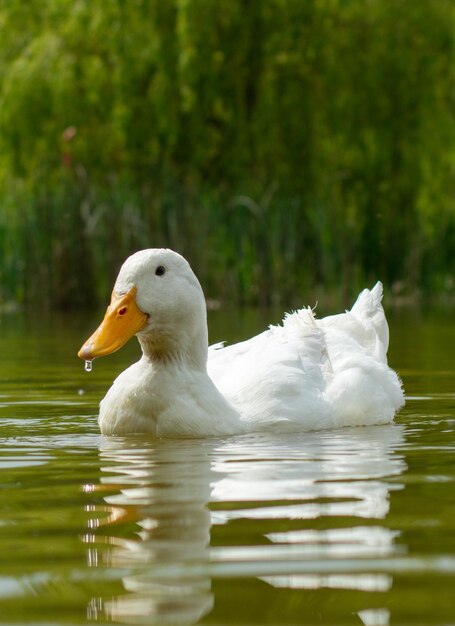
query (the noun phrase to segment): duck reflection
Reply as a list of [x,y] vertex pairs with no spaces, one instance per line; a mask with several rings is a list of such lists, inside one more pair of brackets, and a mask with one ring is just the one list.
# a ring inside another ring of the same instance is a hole
[[[163,624],[164,619],[167,623],[193,624],[210,611],[213,605],[210,576],[187,575],[184,571],[185,563],[207,562],[210,537],[210,512],[207,506],[210,498],[211,482],[210,455],[212,447],[209,443],[199,442],[169,441],[143,442],[134,439],[104,438],[100,447],[101,470],[108,475],[101,477],[99,485],[86,486],[86,490],[114,492],[103,496],[107,506],[100,511],[107,516],[103,519],[93,517],[89,526],[102,528],[117,525],[120,534],[104,536],[108,549],[102,550],[99,544],[103,542],[102,533],[86,536],[85,541],[99,547],[90,547],[89,563],[111,568],[127,568],[130,572],[121,579],[127,594],[108,601],[92,600],[88,612],[90,618],[132,623],[142,623],[146,616],[148,624]],[[162,564],[175,565],[176,569],[167,575],[162,570]]]
[[[383,558],[397,553],[396,533],[383,522],[389,510],[390,490],[403,488],[396,479],[406,468],[400,450],[403,440],[403,428],[397,425],[285,436],[246,436],[221,440],[142,441],[138,439],[104,438],[100,447],[102,476],[98,485],[86,485],[85,490],[103,495],[105,506],[93,508],[87,536],[89,564],[121,572],[125,593],[111,600],[92,599],[88,611],[90,618],[132,623],[164,624],[195,624],[212,610],[214,601],[211,583],[213,577],[256,577],[276,588],[299,589],[331,588],[383,592],[392,586],[392,578],[384,573],[359,571],[358,560]],[[257,519],[261,535],[247,546],[241,535],[230,534],[229,545],[210,548],[210,533],[234,520],[248,523],[248,533]],[[381,608],[365,606],[363,615]],[[316,526],[325,517],[324,530]]]

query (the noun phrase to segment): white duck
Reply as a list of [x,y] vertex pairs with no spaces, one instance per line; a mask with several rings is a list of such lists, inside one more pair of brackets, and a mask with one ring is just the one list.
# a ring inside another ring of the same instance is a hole
[[127,259],[120,270],[104,320],[79,351],[79,357],[87,361],[116,351],[135,333],[143,350],[142,358],[119,375],[100,404],[100,431],[105,434],[150,433],[160,437],[188,436],[201,437],[260,431],[281,432],[388,423],[404,402],[401,383],[396,373],[387,366],[388,327],[381,303],[383,286],[379,283],[371,290],[364,289],[350,312],[317,320],[309,307],[286,315],[281,326],[273,327],[247,341],[226,347],[221,344],[208,348],[208,337],[205,300],[201,286],[187,261],[174,251],[166,249],[149,249],[138,252]]

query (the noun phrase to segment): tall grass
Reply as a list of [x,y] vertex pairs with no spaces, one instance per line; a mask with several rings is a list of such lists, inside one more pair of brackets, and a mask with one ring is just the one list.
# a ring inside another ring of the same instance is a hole
[[381,278],[396,294],[453,293],[455,261],[453,70],[453,3],[428,0],[391,2],[352,1],[242,0],[139,0],[133,4],[62,0],[58,3],[13,0],[0,8],[0,24],[5,34],[0,43],[0,302],[17,301],[62,307],[83,306],[106,297],[122,258],[141,247],[170,246],[190,259],[210,296],[238,303],[299,304],[310,290],[334,291],[348,298],[360,287]]

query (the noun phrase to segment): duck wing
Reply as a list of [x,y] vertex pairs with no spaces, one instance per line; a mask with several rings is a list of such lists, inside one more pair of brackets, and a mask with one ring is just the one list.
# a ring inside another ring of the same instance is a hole
[[276,428],[282,431],[290,429],[301,428],[316,429],[330,426],[330,408],[327,403],[324,394],[331,368],[326,348],[324,332],[317,324],[311,309],[302,309],[286,316],[281,326],[272,326],[266,331],[249,340],[227,347],[218,344],[209,350],[208,371],[215,384],[228,401],[237,409],[249,428],[256,430]]
[[305,308],[285,316],[282,325],[275,326],[250,340],[226,347],[218,344],[209,350],[208,371],[216,386],[232,406],[236,408],[247,427],[256,430],[275,428],[280,431],[300,429],[312,430],[350,425],[389,423],[404,402],[401,382],[396,373],[387,366],[388,327],[382,306],[382,286],[379,282],[372,290],[363,290],[350,311],[318,320],[311,309]]

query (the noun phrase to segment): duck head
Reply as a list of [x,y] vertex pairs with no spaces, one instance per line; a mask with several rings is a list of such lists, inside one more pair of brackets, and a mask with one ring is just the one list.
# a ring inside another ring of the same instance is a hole
[[124,262],[115,283],[110,302],[102,323],[83,345],[77,354],[80,358],[87,361],[110,354],[122,347],[133,335],[137,335],[145,354],[155,359],[164,360],[189,354],[206,361],[207,345],[207,332],[205,300],[200,284],[187,261],[176,252],[166,249],[147,249],[135,253]]

